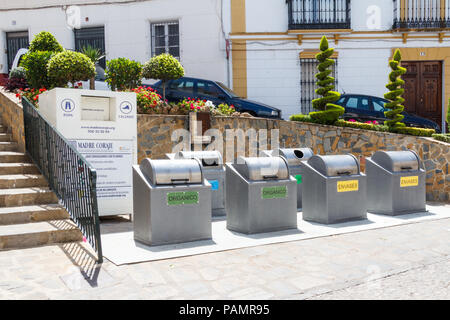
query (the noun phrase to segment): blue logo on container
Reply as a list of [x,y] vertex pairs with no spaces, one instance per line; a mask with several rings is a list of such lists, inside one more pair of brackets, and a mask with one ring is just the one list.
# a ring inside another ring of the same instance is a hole
[[132,104],[130,102],[126,101],[125,101],[120,104],[120,109],[123,114],[129,114],[132,110]]
[[75,108],[75,103],[70,99],[64,99],[61,103],[61,107],[64,112],[72,112]]
[[208,180],[208,181],[211,185],[212,190],[219,190],[219,181],[217,180]]

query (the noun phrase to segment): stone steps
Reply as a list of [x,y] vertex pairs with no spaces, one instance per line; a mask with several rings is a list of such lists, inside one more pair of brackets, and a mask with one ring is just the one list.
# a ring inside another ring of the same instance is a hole
[[39,170],[34,164],[30,163],[0,163],[0,175],[4,175],[25,174],[40,174]]
[[30,163],[31,159],[24,153],[8,151],[0,151],[0,163]]
[[75,242],[82,241],[83,237],[77,226],[71,221],[71,220],[65,219],[67,220],[56,220],[41,222],[0,226],[0,250],[27,248],[60,243]]
[[78,227],[69,219],[69,214],[58,202],[58,198],[48,187],[48,182],[31,160],[25,153],[17,152],[18,144],[11,142],[12,138],[6,127],[0,125],[0,250],[27,248],[60,243],[77,242],[84,240],[82,234]]
[[17,151],[18,147],[18,144],[14,142],[0,142],[0,151]]
[[47,187],[48,185],[47,181],[43,175],[37,174],[17,174],[13,175],[0,175],[0,189],[22,188],[37,187]]
[[56,220],[69,219],[69,215],[65,209],[61,205],[57,204],[50,204],[46,205],[31,205],[27,206],[5,207],[0,208],[0,225],[21,224],[29,223],[46,221],[51,220]]
[[54,204],[58,203],[58,199],[56,195],[49,188],[39,187],[32,188],[24,188],[4,189],[0,189],[0,207],[6,207],[19,206],[41,204]]

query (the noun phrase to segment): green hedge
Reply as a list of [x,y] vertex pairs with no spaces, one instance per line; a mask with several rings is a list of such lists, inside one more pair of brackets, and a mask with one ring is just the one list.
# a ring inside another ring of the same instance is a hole
[[118,90],[123,91],[132,89],[140,86],[142,81],[142,71],[143,67],[141,63],[136,61],[121,57],[122,58],[113,59],[107,62],[106,75],[106,81],[110,86],[113,91]]
[[450,134],[433,134],[432,137],[436,140],[442,141],[448,143],[450,143]]
[[365,123],[357,122],[352,122],[339,119],[340,120],[336,121],[334,125],[341,127],[347,127],[360,129],[384,132],[388,132],[389,130],[388,126],[384,125],[377,125]]
[[55,85],[61,87],[66,87],[69,82],[73,84],[78,81],[85,81],[95,76],[95,65],[87,56],[82,53],[66,50],[57,54],[50,59],[47,69],[48,76]]
[[42,51],[61,52],[64,50],[63,48],[56,39],[51,33],[46,31],[41,31],[43,32],[38,33],[31,42],[29,47],[29,51],[31,52]]
[[53,84],[47,74],[47,65],[50,60],[53,56],[55,52],[45,51],[34,51],[36,52],[29,51],[23,58],[20,65],[24,67],[26,75],[26,79],[30,87],[36,89],[45,88],[49,88],[53,86]]
[[400,128],[396,128],[394,132],[397,133],[411,135],[416,136],[420,136],[431,137],[434,133],[435,135],[435,130],[433,129],[429,129],[413,127],[398,127]]

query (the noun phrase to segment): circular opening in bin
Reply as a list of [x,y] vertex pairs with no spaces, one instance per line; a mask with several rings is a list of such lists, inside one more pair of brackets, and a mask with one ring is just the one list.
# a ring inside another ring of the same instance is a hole
[[302,151],[300,150],[294,150],[294,155],[298,158],[300,159],[303,158],[304,155]]

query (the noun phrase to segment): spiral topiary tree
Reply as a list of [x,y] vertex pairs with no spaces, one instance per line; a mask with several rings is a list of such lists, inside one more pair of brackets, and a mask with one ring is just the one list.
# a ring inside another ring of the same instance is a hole
[[317,80],[317,84],[319,87],[315,92],[323,97],[312,100],[313,108],[320,111],[309,113],[310,117],[316,122],[324,124],[332,124],[336,122],[340,116],[344,114],[345,110],[343,107],[332,103],[340,99],[340,93],[331,90],[335,88],[334,83],[335,79],[329,75],[333,72],[329,68],[335,63],[333,59],[330,58],[334,52],[334,48],[329,48],[327,37],[323,36],[320,43],[320,48],[321,52],[316,55],[316,58],[319,62],[318,68],[319,72],[316,76]]
[[388,120],[383,123],[388,126],[390,131],[395,131],[401,128],[406,126],[402,121],[404,117],[401,113],[402,113],[405,107],[401,104],[406,100],[400,96],[404,93],[403,86],[405,82],[399,77],[406,73],[406,68],[400,67],[401,58],[401,54],[398,48],[394,53],[393,60],[389,60],[389,65],[392,71],[389,75],[389,82],[386,86],[390,91],[383,96],[391,102],[386,103],[385,108],[389,110],[384,112],[385,115]]

